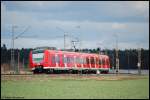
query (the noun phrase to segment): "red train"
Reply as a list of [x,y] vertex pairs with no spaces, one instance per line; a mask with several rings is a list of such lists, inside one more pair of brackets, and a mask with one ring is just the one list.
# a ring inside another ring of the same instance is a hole
[[110,68],[110,66],[109,57],[106,55],[93,54],[85,53],[72,52],[56,50],[44,49],[36,49],[31,51],[29,56],[30,70],[31,70],[36,73],[37,72],[41,72],[52,73],[54,71],[58,70],[65,71],[63,70],[72,71],[84,71],[82,72],[94,71],[98,73],[102,73],[103,72],[108,73]]

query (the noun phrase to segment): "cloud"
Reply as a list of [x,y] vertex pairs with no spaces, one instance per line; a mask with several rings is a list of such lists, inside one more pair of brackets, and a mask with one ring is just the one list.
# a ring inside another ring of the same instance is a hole
[[[115,1],[116,2],[112,1],[108,2],[100,1],[89,2],[89,1],[80,2],[76,1],[75,2],[67,1],[30,1],[32,2],[25,1],[21,2],[17,1],[16,2],[12,2],[8,1],[10,2],[6,2],[10,11],[29,12],[35,14],[36,16],[36,14],[40,15],[35,17],[39,18],[41,17],[48,18],[56,20],[72,20],[76,21],[79,20],[83,21],[87,20],[92,21],[90,20],[97,21],[116,21],[131,21],[146,21],[148,20],[149,10],[148,2],[146,1],[143,2],[137,1],[130,2],[128,1],[123,2]],[[8,6],[11,4],[13,6]]]
[[[60,47],[58,48],[63,48],[63,39],[64,31],[68,32],[68,34],[72,34],[74,37],[78,37],[82,43],[82,47],[92,48],[97,47],[97,43],[100,41],[103,41],[107,48],[114,48],[115,38],[113,34],[118,33],[118,40],[123,44],[133,44],[132,46],[134,47],[134,42],[140,41],[148,45],[149,35],[149,24],[146,20],[150,18],[142,16],[150,16],[146,14],[149,12],[147,2],[141,3],[128,2],[124,2],[125,4],[121,2],[82,2],[50,2],[46,1],[40,2],[25,2],[23,3],[18,1],[14,2],[9,1],[1,3],[2,12],[1,13],[3,18],[1,23],[2,33],[2,38],[3,36],[2,42],[6,41],[6,39],[10,39],[11,35],[12,25],[16,25],[19,27],[15,29],[15,37],[21,32],[28,26],[32,27],[23,35],[28,36],[37,35],[37,37],[26,39],[21,38],[19,39],[21,42],[18,43],[16,39],[16,47],[22,47],[21,43],[25,43],[23,47],[32,47],[40,45],[46,45],[44,44]],[[69,49],[72,46],[68,36],[67,38],[68,40],[67,44]],[[56,27],[63,29],[61,30],[57,29]],[[76,26],[81,26],[77,29]],[[143,9],[138,12],[138,10]],[[28,41],[29,42],[25,42],[25,40]],[[58,42],[55,41],[62,41]],[[123,46],[126,47],[128,46]]]
[[[139,12],[145,12],[148,11],[149,8],[149,1],[136,1],[136,2],[131,3],[131,6],[135,7],[135,9],[137,9]],[[134,3],[134,5],[133,4]],[[135,5],[135,6],[134,6]]]
[[1,27],[2,31],[6,31],[4,29],[4,25],[6,20],[5,16],[6,18],[6,7],[1,1]]
[[113,29],[125,29],[127,27],[126,24],[118,23],[113,23],[112,26]]
[[[63,39],[59,39],[59,41],[58,41],[54,39],[49,40],[41,39],[40,40],[35,38],[18,38],[20,39],[16,39],[15,42],[15,48],[34,48],[40,46],[50,46],[59,48],[63,48]],[[2,45],[2,44],[6,44],[6,45],[9,49],[11,47],[10,42],[11,44],[11,39],[7,39],[3,38],[1,41],[1,47]]]
[[[66,6],[70,3],[69,2],[59,1],[6,1],[4,2],[7,6],[8,5],[9,10],[12,11],[16,11],[31,12],[43,12],[47,11],[46,12],[50,10],[48,9],[54,10],[56,8],[61,8]],[[12,6],[9,6],[10,5]]]

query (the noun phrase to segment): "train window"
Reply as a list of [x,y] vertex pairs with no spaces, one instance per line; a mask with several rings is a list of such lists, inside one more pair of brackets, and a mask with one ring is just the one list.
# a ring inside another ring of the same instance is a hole
[[96,59],[96,63],[98,66],[99,62],[98,58],[96,58]]
[[74,63],[74,58],[72,57],[70,57],[70,63]]
[[63,62],[66,63],[67,63],[67,57],[63,57]]
[[67,57],[67,63],[73,63],[73,58],[71,57]]
[[77,57],[76,59],[76,63],[81,64],[82,64],[82,58]]
[[55,55],[55,60],[58,64],[60,61],[60,59],[58,55],[56,57]]
[[78,63],[80,64],[81,63],[81,59],[79,57],[78,59]]
[[87,59],[83,58],[83,64],[86,64],[86,60]]
[[52,56],[52,64],[53,64],[57,63],[55,61],[55,56]]
[[89,58],[87,56],[86,61],[86,63],[89,64]]
[[33,55],[32,59],[33,57],[33,61],[37,62],[41,62],[42,61],[44,57],[44,53],[35,53],[31,55]]
[[76,63],[76,58],[74,56],[74,63]]
[[64,56],[62,56],[62,60],[61,60],[63,64],[64,60]]
[[107,59],[105,59],[105,65],[107,65]]
[[83,58],[80,58],[80,64],[83,64]]
[[83,64],[83,58],[80,58],[80,64]]
[[86,64],[86,58],[84,58],[84,64]]
[[102,58],[100,58],[99,61],[99,65],[103,65]]
[[107,65],[109,65],[109,59],[107,59],[106,62]]
[[76,57],[76,63],[79,63],[79,57]]
[[32,53],[35,54],[40,53],[44,53],[44,50],[40,50],[36,49],[38,50],[33,50]]
[[104,65],[106,64],[105,59],[102,59],[103,66]]
[[90,62],[91,60],[91,64],[95,64],[94,57],[91,57]]
[[70,57],[67,57],[67,63],[70,63],[71,62],[70,59],[71,61]]
[[82,58],[82,62],[84,65],[84,58]]

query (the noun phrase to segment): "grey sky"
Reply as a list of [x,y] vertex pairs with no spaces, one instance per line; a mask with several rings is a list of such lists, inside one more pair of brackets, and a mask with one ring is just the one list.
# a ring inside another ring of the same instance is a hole
[[[97,48],[99,45],[102,48],[109,48],[111,49],[115,47],[115,39],[116,39],[114,34],[117,34],[118,38],[119,44],[118,43],[120,49],[141,47],[145,48],[149,48],[149,2],[147,1],[88,1],[6,1],[2,1],[1,4],[1,15],[2,19],[1,26],[1,46],[4,42],[9,49],[10,47],[11,39],[11,29],[12,25],[16,25],[19,27],[15,29],[15,34],[16,36],[21,32],[27,27],[30,26],[29,30],[23,36],[35,36],[37,37],[19,38],[15,40],[15,47],[20,48],[24,47],[25,48],[41,46],[55,46],[58,48],[63,48],[63,36],[64,32],[56,28],[57,27],[61,28],[69,34],[79,38],[81,41],[80,48]],[[72,37],[67,37],[67,48],[71,48],[71,43]],[[79,48],[79,45],[76,46]]]

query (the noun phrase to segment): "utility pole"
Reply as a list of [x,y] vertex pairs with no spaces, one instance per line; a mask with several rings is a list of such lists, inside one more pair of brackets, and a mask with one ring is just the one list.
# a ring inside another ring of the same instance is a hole
[[74,53],[76,50],[75,42],[77,42],[72,40],[71,43],[72,41],[72,46],[74,49]]
[[28,27],[21,33],[17,36],[15,38],[14,33],[14,28],[18,28],[17,27],[16,25],[12,25],[12,39],[11,43],[12,43],[11,56],[11,66],[13,71],[16,72],[17,67],[16,69],[15,64],[15,56],[14,58],[15,54],[14,49],[14,44],[15,44],[14,40],[19,38],[20,36],[26,32],[29,27]]
[[138,70],[138,74],[141,75],[141,48],[139,48],[138,51],[138,64],[137,62]]
[[66,36],[68,36],[67,33],[68,32],[66,32],[62,29],[58,27],[56,27],[58,30],[59,28],[59,30],[64,32],[64,37],[63,35],[64,39],[64,51],[66,48]]
[[112,54],[112,65],[113,75],[114,73],[114,65],[115,67],[114,62],[114,54]]
[[119,71],[119,64],[118,51],[118,36],[116,34],[116,72],[118,75]]
[[17,69],[18,73],[20,73],[19,64],[19,50],[18,52],[18,71]]
[[13,25],[12,28],[12,38],[11,42],[12,40],[11,44],[12,42],[11,46],[12,44],[11,53],[11,69],[13,70],[13,74],[15,70],[15,65],[14,52],[14,28],[17,28],[17,26]]
[[66,50],[66,38],[67,34],[65,32],[64,34],[64,50]]
[[127,51],[128,59],[128,75],[129,73],[129,51]]
[[23,59],[23,68],[25,71],[24,64],[24,56]]

